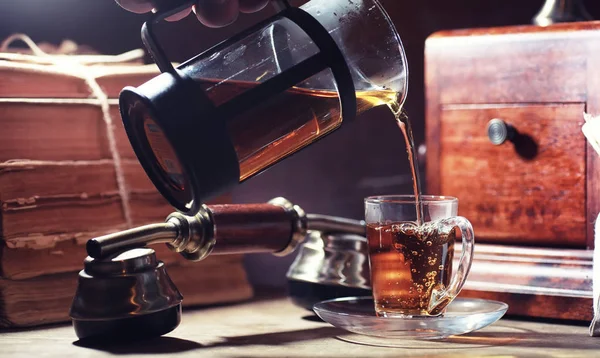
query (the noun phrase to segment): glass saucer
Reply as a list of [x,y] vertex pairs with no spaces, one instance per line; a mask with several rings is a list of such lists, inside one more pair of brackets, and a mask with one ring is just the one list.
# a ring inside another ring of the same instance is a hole
[[457,298],[449,304],[443,316],[402,318],[398,317],[377,317],[374,310],[373,297],[347,297],[325,301],[315,304],[313,308],[316,314],[327,323],[355,334],[351,337],[344,336],[340,339],[362,344],[385,346],[393,346],[400,340],[428,340],[443,339],[455,335],[460,335],[481,329],[499,320],[507,312],[508,304],[501,302],[481,299]]

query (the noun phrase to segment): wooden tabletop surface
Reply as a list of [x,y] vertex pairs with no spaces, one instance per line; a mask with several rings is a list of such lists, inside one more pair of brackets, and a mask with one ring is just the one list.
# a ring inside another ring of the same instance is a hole
[[471,334],[434,342],[406,342],[402,348],[385,348],[360,345],[343,341],[349,337],[347,333],[315,319],[311,313],[296,307],[285,299],[274,299],[229,306],[184,311],[182,324],[167,336],[144,342],[87,347],[78,342],[71,325],[64,325],[30,330],[10,331],[0,331],[0,357],[104,357],[115,356],[148,357],[152,356],[175,357],[217,357],[240,358],[263,357],[289,357],[294,358],[313,357],[499,357],[600,357],[600,338],[588,337],[588,329],[583,325],[566,325],[510,320],[502,320],[487,328]]

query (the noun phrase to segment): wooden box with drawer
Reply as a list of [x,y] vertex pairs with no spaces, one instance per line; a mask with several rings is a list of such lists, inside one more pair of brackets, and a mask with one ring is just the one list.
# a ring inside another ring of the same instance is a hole
[[[600,157],[587,142],[581,130],[584,112],[600,116],[600,21],[539,27],[531,26],[447,31],[432,35],[426,42],[426,93],[427,189],[429,193],[459,197],[459,214],[473,222],[477,244],[474,264],[463,295],[501,299],[511,304],[510,313],[528,316],[588,320],[592,317],[592,253],[595,221],[600,211]],[[506,130],[514,135],[499,145],[496,130]],[[487,131],[492,122],[495,130]]]

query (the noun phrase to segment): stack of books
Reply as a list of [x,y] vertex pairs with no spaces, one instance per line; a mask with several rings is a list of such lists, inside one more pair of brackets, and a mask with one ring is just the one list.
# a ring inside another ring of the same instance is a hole
[[[15,60],[0,60],[0,326],[27,326],[66,321],[76,286],[78,271],[82,269],[86,255],[85,244],[88,239],[134,226],[163,221],[173,209],[155,189],[138,162],[131,148],[120,119],[117,102],[118,94],[125,85],[138,86],[158,74],[155,65],[127,64],[85,64],[85,75],[81,66],[75,66],[72,74],[65,70],[64,62],[50,63],[36,63],[35,56],[25,56]],[[167,271],[184,296],[184,306],[240,301],[252,297],[252,290],[246,278],[241,256],[213,257],[199,263],[189,263],[161,245],[156,247],[158,258],[167,264]],[[86,81],[84,76],[94,77],[108,98],[113,128],[108,128],[99,100]],[[110,147],[109,135],[116,139],[116,146]],[[118,185],[118,174],[125,180]]]

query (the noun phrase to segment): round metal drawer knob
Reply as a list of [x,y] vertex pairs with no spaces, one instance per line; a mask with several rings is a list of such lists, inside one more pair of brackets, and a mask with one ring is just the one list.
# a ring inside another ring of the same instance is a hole
[[515,137],[516,131],[514,127],[506,123],[500,119],[493,119],[488,123],[487,130],[488,138],[492,144],[496,145],[500,145],[507,141],[511,141]]

